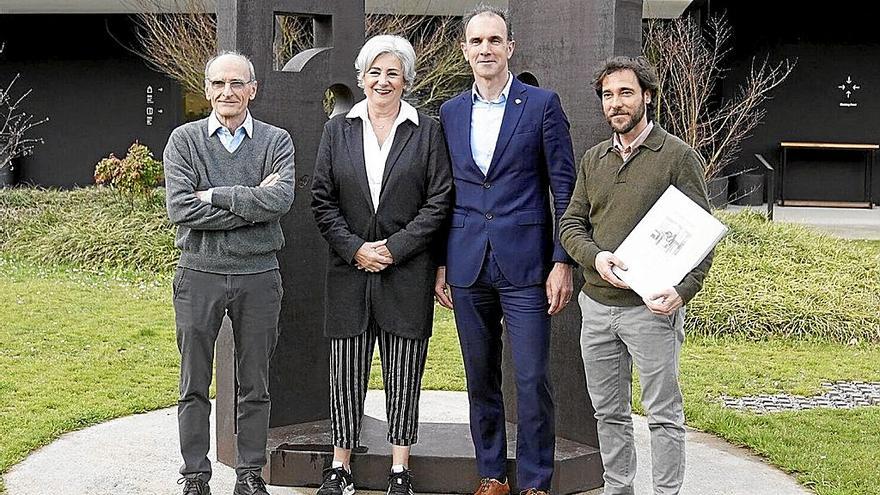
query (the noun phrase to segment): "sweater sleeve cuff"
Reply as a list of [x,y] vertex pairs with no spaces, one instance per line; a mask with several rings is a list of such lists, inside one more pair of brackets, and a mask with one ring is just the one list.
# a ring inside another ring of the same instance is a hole
[[354,235],[352,239],[345,247],[345,253],[341,253],[346,261],[350,264],[354,263],[354,258],[356,253],[365,242],[364,240]]
[[574,255],[575,260],[580,264],[582,268],[590,268],[595,267],[595,262],[596,256],[602,251],[594,244],[588,243]]
[[232,198],[233,196],[231,187],[216,187],[212,189],[211,204],[216,207],[230,211],[232,211],[232,206],[233,202]]
[[392,255],[395,264],[399,264],[407,258],[411,250],[407,243],[400,233],[400,232],[394,234],[387,239],[386,247]]
[[692,298],[696,295],[697,290],[691,284],[683,283],[673,287],[682,299],[684,305],[688,304]]

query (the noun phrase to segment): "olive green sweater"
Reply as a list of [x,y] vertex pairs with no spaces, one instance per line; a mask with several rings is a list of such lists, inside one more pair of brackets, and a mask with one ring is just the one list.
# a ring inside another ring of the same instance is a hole
[[[667,188],[671,184],[708,211],[709,207],[703,175],[702,162],[693,149],[655,124],[651,132],[626,163],[612,149],[612,139],[603,141],[586,152],[579,165],[576,185],[568,208],[560,222],[560,237],[563,247],[584,269],[585,284],[582,289],[585,294],[597,302],[611,306],[634,306],[644,304],[642,298],[632,290],[616,288],[601,278],[595,268],[595,256],[602,251],[615,251],[622,242]],[[712,252],[674,288],[686,304],[700,289],[713,257]]]

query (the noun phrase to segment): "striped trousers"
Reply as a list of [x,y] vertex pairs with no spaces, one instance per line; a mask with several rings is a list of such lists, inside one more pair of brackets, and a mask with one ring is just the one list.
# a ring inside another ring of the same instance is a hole
[[407,446],[417,443],[418,429],[418,404],[429,339],[409,339],[397,336],[381,329],[372,321],[365,333],[354,337],[331,340],[330,365],[330,405],[333,445],[345,449],[352,449],[357,446],[364,412],[364,402],[367,390],[374,346],[378,339],[386,401],[387,420],[389,427],[387,438],[392,445]]

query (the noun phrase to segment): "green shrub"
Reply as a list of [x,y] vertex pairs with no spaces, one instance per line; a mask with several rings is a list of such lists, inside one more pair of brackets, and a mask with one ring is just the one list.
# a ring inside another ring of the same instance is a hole
[[19,188],[0,191],[0,252],[13,257],[38,263],[70,265],[89,270],[140,270],[158,273],[170,271],[176,263],[178,252],[173,243],[174,230],[167,218],[164,205],[164,189],[152,189],[133,209],[127,199],[102,187],[90,187],[66,191]]
[[880,342],[880,251],[870,244],[847,241],[824,235],[805,227],[766,221],[762,215],[752,212],[743,212],[738,214],[718,213],[719,218],[730,227],[730,232],[717,248],[714,262],[703,289],[689,305],[686,323],[690,332],[706,336],[734,335],[755,339],[778,337],[815,338],[848,343],[854,339]]
[[111,153],[109,157],[99,161],[95,168],[94,179],[98,185],[109,186],[127,198],[132,206],[135,198],[149,197],[155,187],[159,185],[163,179],[163,167],[161,162],[154,159],[151,151],[145,146],[136,141],[130,147],[125,158],[120,159]]

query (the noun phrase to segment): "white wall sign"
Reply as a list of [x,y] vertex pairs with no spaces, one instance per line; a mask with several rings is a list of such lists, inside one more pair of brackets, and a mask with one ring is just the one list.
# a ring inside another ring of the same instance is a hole
[[836,87],[843,92],[842,96],[842,100],[839,104],[840,107],[857,107],[858,104],[853,97],[855,92],[861,89],[861,86],[859,85],[848,75],[844,83]]
[[164,113],[164,109],[156,107],[155,98],[155,94],[165,92],[163,87],[152,88],[154,86],[148,85],[145,90],[146,104],[145,113],[147,126],[152,126],[156,114],[160,115]]

